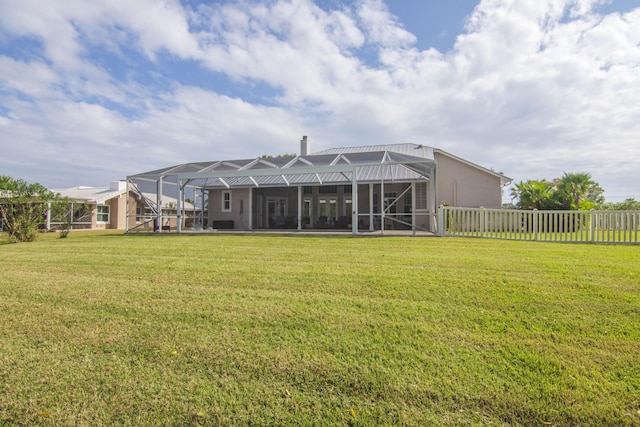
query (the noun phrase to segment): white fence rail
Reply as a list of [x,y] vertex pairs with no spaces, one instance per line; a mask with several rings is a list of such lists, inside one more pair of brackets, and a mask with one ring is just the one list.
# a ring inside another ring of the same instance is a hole
[[438,211],[438,234],[442,236],[463,236],[518,240],[583,242],[626,243],[636,244],[640,243],[640,211],[559,211],[515,210],[475,208],[462,208],[441,206]]

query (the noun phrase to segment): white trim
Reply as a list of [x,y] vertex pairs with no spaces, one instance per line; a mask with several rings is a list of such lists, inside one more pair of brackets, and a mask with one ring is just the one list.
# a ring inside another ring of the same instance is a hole
[[[106,224],[110,223],[110,206],[105,204],[101,204],[96,206],[96,223],[102,224]],[[106,216],[107,214],[107,220],[103,221],[99,219],[100,215],[105,215],[105,212],[100,212],[100,207],[106,207],[107,209]]]
[[[225,190],[221,192],[221,212],[232,212],[232,191],[230,190]],[[229,196],[228,201],[225,198],[228,193]],[[228,203],[228,207],[226,207],[227,201]]]

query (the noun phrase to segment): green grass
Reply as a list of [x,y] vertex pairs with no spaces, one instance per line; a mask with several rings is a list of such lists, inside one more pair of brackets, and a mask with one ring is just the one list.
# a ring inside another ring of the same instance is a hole
[[74,232],[65,240],[48,234],[35,243],[0,245],[0,425],[616,425],[640,425],[640,251],[639,247],[452,238],[284,236],[252,235],[132,235]]

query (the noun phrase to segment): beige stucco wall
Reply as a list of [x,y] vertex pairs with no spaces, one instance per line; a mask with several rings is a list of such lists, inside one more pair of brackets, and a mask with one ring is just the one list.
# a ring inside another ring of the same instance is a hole
[[[208,222],[210,226],[215,221],[222,221],[233,220],[235,229],[245,229],[249,227],[249,220],[251,203],[250,200],[250,189],[245,188],[240,189],[222,190],[209,190],[209,215]],[[222,195],[223,191],[231,191],[231,212],[222,212]]]
[[121,196],[111,199],[105,202],[105,205],[109,206],[109,222],[107,223],[97,221],[97,205],[92,205],[92,229],[100,230],[103,229],[125,229],[126,213],[126,200],[125,195],[121,195]]
[[437,186],[437,205],[448,204],[452,206],[497,208],[501,207],[502,196],[500,178],[496,176],[441,153],[436,152],[435,157],[437,164],[436,180]]

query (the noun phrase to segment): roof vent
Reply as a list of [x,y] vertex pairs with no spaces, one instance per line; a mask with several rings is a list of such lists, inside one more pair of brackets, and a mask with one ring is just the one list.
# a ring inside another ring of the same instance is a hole
[[305,156],[309,155],[309,145],[308,140],[306,135],[304,136],[303,136],[300,142],[300,154],[301,156]]

